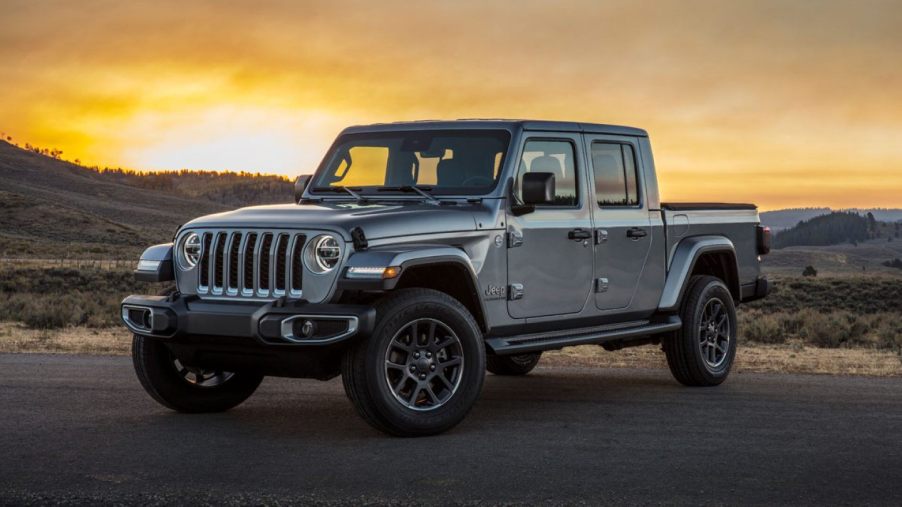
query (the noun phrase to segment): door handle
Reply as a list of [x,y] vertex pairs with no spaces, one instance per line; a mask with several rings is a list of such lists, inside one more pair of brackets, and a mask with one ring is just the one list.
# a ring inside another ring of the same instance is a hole
[[592,232],[582,229],[578,228],[568,232],[568,239],[580,241],[585,240],[592,238]]
[[648,232],[643,229],[634,227],[627,230],[626,236],[634,240],[637,240],[646,236]]

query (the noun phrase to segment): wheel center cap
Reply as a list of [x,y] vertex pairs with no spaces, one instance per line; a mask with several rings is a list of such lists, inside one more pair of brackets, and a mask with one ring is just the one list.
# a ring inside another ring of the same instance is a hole
[[422,356],[419,359],[415,360],[415,364],[418,370],[419,371],[424,372],[429,371],[430,365],[432,364],[432,360]]

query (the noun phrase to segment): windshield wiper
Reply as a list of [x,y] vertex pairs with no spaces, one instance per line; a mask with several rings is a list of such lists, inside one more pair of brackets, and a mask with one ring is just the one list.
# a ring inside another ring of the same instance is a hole
[[[357,200],[358,203],[366,203],[368,199],[365,197],[357,193],[354,189],[347,187],[339,185],[334,185],[327,187],[316,187],[312,190],[315,191],[338,192],[343,192],[347,193]],[[359,191],[361,189],[355,189]]]
[[378,191],[398,191],[408,193],[417,193],[432,203],[439,203],[439,200],[430,193],[431,187],[422,187],[410,185],[405,185],[403,186],[390,187],[386,186],[377,188]]

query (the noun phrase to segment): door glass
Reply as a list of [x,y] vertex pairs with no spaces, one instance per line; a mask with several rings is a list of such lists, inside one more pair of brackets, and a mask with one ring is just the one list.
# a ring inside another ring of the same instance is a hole
[[627,144],[594,142],[591,148],[591,152],[595,183],[596,198],[599,206],[635,206],[639,204],[637,178],[633,147]]
[[530,172],[543,172],[552,173],[555,178],[555,194],[552,206],[574,206],[578,204],[577,190],[578,186],[574,158],[574,148],[572,143],[568,141],[546,141],[528,141],[525,146],[519,166],[519,173],[516,182],[515,195],[522,201],[521,187],[520,183],[524,174]]

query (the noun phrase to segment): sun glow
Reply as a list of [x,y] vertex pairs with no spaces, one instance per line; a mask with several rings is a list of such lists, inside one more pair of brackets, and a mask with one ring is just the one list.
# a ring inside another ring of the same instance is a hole
[[195,111],[190,109],[173,115],[150,112],[137,115],[123,127],[123,138],[140,140],[131,144],[123,144],[121,159],[126,166],[155,170],[190,168],[202,168],[214,170],[237,170],[269,172],[290,175],[312,172],[340,127],[340,120],[322,112],[244,107],[219,106]]
[[312,171],[337,133],[350,124],[432,118],[491,117],[555,119],[634,125],[650,131],[665,200],[752,201],[766,209],[787,206],[902,206],[902,66],[891,65],[902,51],[902,3],[880,0],[867,10],[848,0],[826,0],[816,3],[746,0],[715,2],[660,0],[653,8],[628,0],[568,0],[554,4],[526,3],[513,8],[501,1],[410,6],[399,0],[368,4],[286,2],[278,0],[251,2],[103,2],[19,3],[0,15],[0,129],[19,142],[63,150],[63,158],[85,164],[144,170],[179,169],[245,170],[293,175]]

